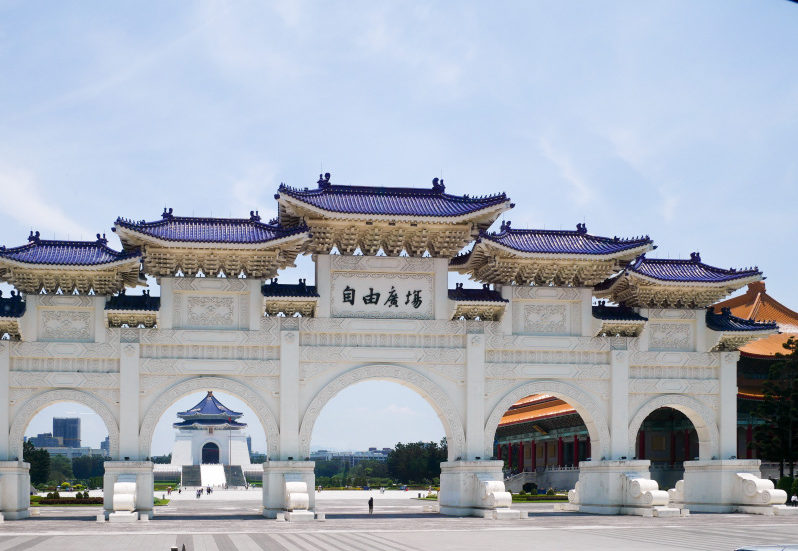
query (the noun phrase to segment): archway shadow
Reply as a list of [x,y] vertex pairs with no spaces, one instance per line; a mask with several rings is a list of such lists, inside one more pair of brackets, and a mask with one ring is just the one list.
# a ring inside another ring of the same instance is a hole
[[431,519],[440,518],[444,518],[438,513],[388,513],[390,512],[383,513],[375,512],[374,514],[362,513],[325,513],[325,518],[329,520],[351,520],[356,519],[358,520],[370,518],[377,519],[412,519],[427,518]]

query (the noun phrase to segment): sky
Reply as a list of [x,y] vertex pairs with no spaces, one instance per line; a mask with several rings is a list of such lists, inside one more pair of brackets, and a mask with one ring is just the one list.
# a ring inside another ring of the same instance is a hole
[[[23,245],[30,230],[39,230],[44,238],[93,239],[96,233],[107,233],[111,245],[120,246],[109,230],[117,216],[154,220],[167,205],[178,215],[246,216],[256,208],[266,220],[275,213],[274,193],[280,183],[313,188],[320,172],[330,172],[338,184],[429,187],[432,177],[444,177],[448,192],[473,195],[506,191],[517,206],[503,217],[518,227],[569,229],[584,221],[592,234],[625,236],[650,235],[659,247],[650,257],[685,257],[698,250],[705,262],[723,267],[758,266],[766,274],[769,293],[798,310],[798,291],[793,278],[798,262],[788,247],[796,235],[798,192],[798,32],[798,4],[782,0],[486,2],[251,2],[93,3],[0,1],[0,245]],[[314,275],[307,256],[280,276],[283,283]],[[350,442],[364,448],[379,441],[379,429]],[[407,423],[424,435],[424,422],[407,416]],[[333,432],[316,435],[326,445],[336,442]],[[351,397],[354,408],[377,390]],[[383,385],[381,403],[391,403],[392,390]]]

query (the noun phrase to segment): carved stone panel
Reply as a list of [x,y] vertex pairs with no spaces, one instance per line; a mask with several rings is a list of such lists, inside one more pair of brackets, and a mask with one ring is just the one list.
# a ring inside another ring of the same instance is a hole
[[691,328],[690,324],[682,323],[653,323],[649,325],[650,336],[649,341],[649,348],[652,350],[692,350]]
[[93,312],[88,310],[77,311],[71,310],[52,310],[42,309],[39,313],[39,334],[40,340],[49,341],[92,341],[94,336]]

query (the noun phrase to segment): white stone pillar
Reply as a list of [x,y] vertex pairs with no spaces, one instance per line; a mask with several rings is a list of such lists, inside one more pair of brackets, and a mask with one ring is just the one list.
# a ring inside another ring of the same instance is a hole
[[717,459],[727,460],[736,455],[737,450],[737,364],[739,357],[739,352],[720,352],[718,425],[719,435],[719,450],[711,452],[718,453]]
[[500,322],[500,326],[503,334],[508,335],[513,335],[513,300],[514,292],[513,294],[514,287],[511,285],[503,285],[500,290],[502,298],[508,300]]
[[696,335],[696,352],[708,352],[711,347],[708,344],[708,330],[706,324],[706,313],[702,310],[695,311],[696,319],[695,327]]
[[174,310],[174,278],[170,277],[162,277],[157,280],[160,287],[161,298],[160,307],[158,315],[158,329],[169,330],[173,328]]
[[483,335],[477,334],[467,335],[466,347],[466,447],[464,459],[473,460],[479,458],[489,459],[492,454],[490,450],[485,448],[486,439],[484,434],[485,418],[485,339]]
[[631,458],[635,455],[633,450],[628,449],[629,443],[628,433],[629,419],[629,353],[624,350],[612,350],[611,355],[610,400],[610,457],[605,459],[619,459],[623,457]]
[[20,332],[22,340],[29,342],[33,342],[38,340],[38,315],[39,295],[33,294],[26,294],[25,297],[26,308],[25,312],[19,321]]
[[313,256],[315,263],[315,281],[317,290],[319,297],[315,315],[318,318],[329,318],[331,310],[331,300],[330,296],[331,282],[331,257],[327,254],[317,254]]
[[448,291],[448,259],[444,258],[433,258],[434,276],[434,298],[435,320],[449,320],[451,314],[449,310]]
[[104,503],[104,511],[107,518],[115,512],[114,503],[114,486],[121,476],[135,480],[134,505],[134,510],[137,514],[136,518],[141,517],[152,518],[153,514],[154,494],[154,484],[153,463],[146,461],[108,461],[103,464],[105,469],[104,478],[104,489],[103,493]]
[[264,314],[264,299],[261,288],[263,283],[263,281],[259,279],[248,279],[247,282],[249,294],[249,317],[248,330],[260,330],[260,321]]
[[586,337],[594,337],[592,307],[592,288],[584,288],[580,289],[581,299],[581,336]]
[[139,450],[140,410],[140,378],[139,367],[140,347],[139,343],[122,343],[121,347],[120,368],[120,436],[119,457],[111,458],[115,460],[138,460],[140,454],[149,455],[149,450]]
[[[280,352],[280,391],[279,404],[280,417],[279,421],[280,427],[280,444],[279,457],[271,457],[275,460],[281,459],[286,460],[292,457],[296,460],[300,460],[299,453],[299,411],[298,407],[299,395],[299,340],[297,331],[281,331]],[[268,454],[274,453],[270,449]]]
[[[12,459],[8,455],[10,451],[9,442],[10,423],[9,385],[10,357],[10,343],[6,342],[0,341],[0,460]],[[20,456],[19,460],[23,459]]]

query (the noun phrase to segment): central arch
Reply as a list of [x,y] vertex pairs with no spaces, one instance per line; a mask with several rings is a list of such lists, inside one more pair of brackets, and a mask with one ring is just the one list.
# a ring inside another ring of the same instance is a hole
[[74,402],[88,407],[98,414],[105,424],[109,437],[109,453],[112,460],[119,456],[119,430],[118,421],[115,415],[102,400],[88,392],[70,389],[56,389],[43,392],[27,400],[15,416],[10,428],[9,439],[10,449],[10,457],[16,457],[21,460],[23,456],[23,437],[25,429],[36,414],[46,407],[61,402]]
[[633,457],[636,437],[644,420],[655,410],[665,407],[676,409],[685,415],[692,423],[698,436],[699,444],[699,459],[707,460],[719,455],[719,435],[717,426],[713,421],[715,415],[707,406],[688,396],[672,394],[668,394],[655,397],[645,403],[639,408],[629,424],[629,449]]
[[484,444],[486,456],[491,456],[495,434],[501,419],[514,403],[525,397],[536,394],[548,394],[563,400],[573,407],[582,419],[589,433],[593,455],[600,457],[609,457],[610,435],[606,415],[602,410],[588,394],[579,388],[561,381],[551,380],[539,380],[520,385],[506,394],[493,409],[485,425],[485,439]]
[[142,457],[148,457],[155,428],[159,420],[169,407],[181,397],[194,392],[212,389],[227,392],[236,396],[247,404],[256,414],[264,430],[268,447],[267,452],[270,456],[279,457],[279,428],[275,417],[265,401],[248,386],[238,380],[213,376],[199,376],[177,383],[161,393],[147,411],[142,422],[139,434],[139,452]]
[[201,464],[220,464],[220,447],[214,442],[210,441],[205,443],[202,447],[201,454]]
[[397,365],[380,364],[355,368],[340,375],[324,386],[311,401],[302,418],[299,436],[300,455],[305,458],[310,454],[310,441],[315,423],[323,407],[342,390],[356,383],[367,380],[384,380],[398,383],[413,390],[423,397],[437,413],[443,425],[447,439],[449,461],[465,456],[465,435],[461,419],[453,403],[444,390],[430,379],[411,369]]

